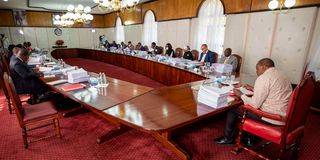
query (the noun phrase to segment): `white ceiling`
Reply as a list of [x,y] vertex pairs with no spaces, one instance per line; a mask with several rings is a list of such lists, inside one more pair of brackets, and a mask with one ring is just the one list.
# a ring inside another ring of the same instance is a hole
[[[85,6],[90,6],[95,8],[92,9],[92,13],[97,14],[102,14],[111,12],[111,11],[104,8],[99,7],[94,7],[97,5],[92,1],[94,0],[9,0],[6,2],[2,0],[0,0],[0,8],[3,9],[21,9],[26,10],[51,11],[61,11],[66,10],[68,5],[71,4],[76,5],[81,4]],[[150,1],[151,0],[140,0],[139,3]],[[29,2],[29,7],[28,5]]]

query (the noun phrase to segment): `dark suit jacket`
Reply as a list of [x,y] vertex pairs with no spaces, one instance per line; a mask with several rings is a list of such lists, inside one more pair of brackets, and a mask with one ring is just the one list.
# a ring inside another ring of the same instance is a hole
[[173,49],[169,50],[166,50],[166,55],[170,56],[172,53],[172,57],[175,58],[176,57],[175,53]]
[[[214,52],[213,52],[209,50],[208,51],[204,60],[204,62],[210,62],[210,64],[214,63],[215,61],[214,56]],[[203,55],[204,55],[203,51],[200,55],[200,60],[201,60]]]
[[39,79],[39,74],[36,73],[32,71],[32,69],[26,64],[16,57],[12,57],[10,63],[11,76],[15,86],[16,90],[17,93],[20,94],[28,93],[37,94],[42,94],[46,92],[47,88]]
[[183,58],[185,59],[194,60],[194,58],[191,52],[189,51],[188,51],[184,53]]

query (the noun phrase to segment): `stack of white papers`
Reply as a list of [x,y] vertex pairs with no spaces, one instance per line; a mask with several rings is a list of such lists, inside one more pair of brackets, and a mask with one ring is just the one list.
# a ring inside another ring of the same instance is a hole
[[228,105],[228,99],[230,88],[220,88],[212,86],[201,86],[199,91],[198,94],[198,102],[202,103],[214,108],[219,108],[224,107]]
[[70,71],[67,73],[68,77],[68,82],[71,83],[77,83],[84,82],[89,80],[89,77],[88,72],[81,68],[81,69]]
[[40,65],[41,64],[39,55],[38,57],[30,57],[28,63],[28,65]]
[[212,67],[214,67],[215,71],[219,73],[225,73],[232,72],[233,68],[232,65],[228,64],[223,64],[216,63],[212,64]]

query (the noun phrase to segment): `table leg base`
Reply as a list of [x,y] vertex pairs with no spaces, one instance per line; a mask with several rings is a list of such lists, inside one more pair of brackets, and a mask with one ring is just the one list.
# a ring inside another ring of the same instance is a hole
[[129,131],[131,129],[127,127],[121,127],[121,128],[114,130],[113,130],[109,132],[104,135],[100,136],[102,137],[97,138],[96,142],[99,144],[103,143],[113,138],[121,135]]
[[179,145],[175,143],[175,142],[171,140],[169,135],[168,133],[160,134],[156,133],[152,135],[154,136],[153,137],[163,144],[164,146],[173,152],[182,160],[189,160],[191,159],[189,154],[186,151],[179,147]]
[[64,113],[63,114],[64,119],[65,118],[74,116],[80,114],[87,112],[89,111],[85,108],[81,106],[82,107],[78,107],[70,110]]

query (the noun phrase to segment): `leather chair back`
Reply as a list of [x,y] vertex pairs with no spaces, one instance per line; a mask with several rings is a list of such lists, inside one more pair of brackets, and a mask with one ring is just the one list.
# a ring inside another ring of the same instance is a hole
[[24,127],[23,119],[24,115],[24,111],[22,107],[22,104],[20,98],[16,92],[16,90],[12,80],[10,76],[6,73],[4,73],[4,79],[5,85],[8,91],[9,95],[12,100],[12,101],[16,115],[18,119],[20,126],[20,127]]
[[314,90],[314,75],[310,74],[307,74],[305,78],[302,81],[295,89],[290,98],[287,114],[287,117],[286,132],[289,133],[294,130],[301,126],[305,126],[304,125],[306,121],[312,97]]
[[219,57],[218,53],[214,52],[213,51],[214,55],[214,63],[218,63],[218,57]]
[[195,50],[192,50],[191,52],[195,60],[198,60],[199,56],[199,51]]
[[3,90],[6,97],[8,100],[10,98],[8,92],[8,91],[5,85],[4,79],[3,75],[4,76],[3,66],[1,62],[0,63],[0,86]]
[[183,57],[183,49],[181,48],[176,48],[175,51],[176,57],[180,58]]
[[147,51],[148,53],[149,49],[148,46],[146,44],[144,47],[146,52]]
[[164,52],[164,48],[161,46],[159,46],[160,52],[160,54],[163,54]]
[[9,67],[8,58],[6,55],[2,55],[1,57],[1,61],[3,69],[3,72],[7,72],[10,76],[11,74],[11,72]]

